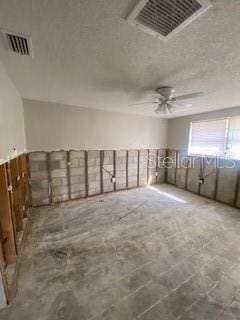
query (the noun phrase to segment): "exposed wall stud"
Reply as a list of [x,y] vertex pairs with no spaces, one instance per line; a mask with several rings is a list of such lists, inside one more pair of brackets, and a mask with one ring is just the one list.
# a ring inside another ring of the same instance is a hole
[[140,150],[137,150],[138,154],[138,160],[137,175],[137,185],[139,188],[139,177],[140,163]]
[[50,165],[50,152],[47,152],[47,158],[46,156],[47,165],[46,163],[47,169],[48,180],[49,190],[49,196],[50,204],[52,204],[52,184],[51,180]]
[[237,207],[238,199],[238,195],[240,191],[240,166],[238,169],[238,173],[235,189],[234,202],[234,206]]
[[114,191],[116,191],[116,150],[114,150],[113,153],[113,175],[115,178],[114,187]]
[[104,154],[104,150],[101,150],[100,153],[100,192],[102,193],[104,192],[103,183],[103,168]]
[[70,155],[70,151],[68,151],[70,150],[66,151],[66,160],[67,172],[67,176],[68,192],[68,196],[70,200],[71,198],[71,166]]
[[89,184],[88,183],[88,153],[89,152],[85,151],[85,183],[86,197],[88,197]]
[[126,152],[126,188],[128,188],[128,149]]

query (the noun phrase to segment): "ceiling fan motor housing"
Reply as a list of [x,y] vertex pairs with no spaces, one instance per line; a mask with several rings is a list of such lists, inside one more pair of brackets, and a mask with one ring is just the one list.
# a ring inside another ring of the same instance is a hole
[[160,95],[164,97],[168,100],[172,98],[174,94],[175,90],[171,87],[161,87],[157,89],[156,92],[160,94]]

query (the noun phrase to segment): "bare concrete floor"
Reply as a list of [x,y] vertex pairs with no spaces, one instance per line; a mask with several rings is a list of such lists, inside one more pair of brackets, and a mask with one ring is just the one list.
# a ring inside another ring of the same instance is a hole
[[77,320],[93,319],[98,320],[119,320],[138,319],[142,320],[203,319],[211,320],[216,319],[233,320],[240,319],[240,211],[236,209],[197,196],[168,185],[162,185],[116,193],[81,201],[70,202],[55,206],[35,209],[30,219],[29,233],[22,253],[18,297],[11,307],[0,312],[0,320],[56,320],[60,319]]

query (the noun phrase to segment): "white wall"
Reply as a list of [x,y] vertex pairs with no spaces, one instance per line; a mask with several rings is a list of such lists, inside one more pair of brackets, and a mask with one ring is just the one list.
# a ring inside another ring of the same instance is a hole
[[153,148],[166,147],[167,121],[159,118],[149,117],[106,111],[68,106],[52,103],[29,100],[23,100],[27,147],[28,151],[38,150],[75,149],[116,149]]
[[[23,107],[22,100],[19,94],[15,88],[8,75],[2,63],[0,61],[0,163],[8,158],[7,157],[13,153],[13,148],[16,148],[18,152],[23,152],[26,147],[25,142],[24,122],[23,113]],[[6,306],[6,299],[3,287],[2,278],[0,273],[0,309]]]
[[24,124],[22,99],[11,81],[2,63],[0,61],[0,159],[5,159],[13,152],[13,148],[16,148],[18,152],[23,152],[26,147],[25,144],[25,139]]
[[240,107],[235,107],[237,108],[229,108],[211,112],[194,115],[183,117],[178,118],[170,119],[168,123],[168,141],[167,143],[169,148],[178,149],[187,149],[188,147],[189,132],[190,126],[191,121],[204,120],[221,118],[223,117],[240,116]]

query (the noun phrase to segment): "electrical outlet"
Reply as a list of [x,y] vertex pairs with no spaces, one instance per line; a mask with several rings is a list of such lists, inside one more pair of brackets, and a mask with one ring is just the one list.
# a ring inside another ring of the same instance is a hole
[[111,178],[111,182],[114,183],[116,182],[116,179],[113,175]]
[[204,184],[204,178],[200,179],[199,180],[199,184]]
[[158,176],[158,172],[155,172],[155,176],[157,177]]

